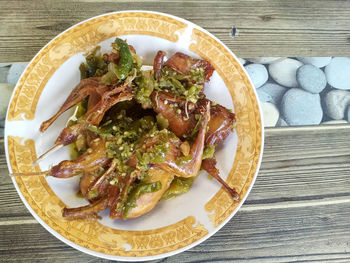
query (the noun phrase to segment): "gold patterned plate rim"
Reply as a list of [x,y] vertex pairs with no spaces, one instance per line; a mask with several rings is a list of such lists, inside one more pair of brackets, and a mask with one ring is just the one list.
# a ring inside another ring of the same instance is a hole
[[226,182],[237,189],[241,197],[240,203],[234,203],[228,194],[221,187],[203,207],[209,220],[202,225],[202,218],[198,219],[195,215],[191,215],[173,224],[157,228],[139,231],[113,229],[100,223],[96,220],[68,221],[59,214],[64,204],[50,187],[45,178],[39,177],[22,178],[18,177],[12,179],[20,198],[37,221],[56,237],[67,244],[79,250],[94,256],[114,260],[136,261],[157,259],[170,256],[184,251],[204,241],[214,234],[230,220],[245,201],[255,181],[261,163],[264,141],[264,129],[262,125],[262,115],[256,93],[249,76],[234,54],[218,39],[207,31],[189,21],[172,15],[152,11],[130,10],[100,15],[81,22],[69,28],[57,36],[41,49],[28,65],[19,80],[12,95],[7,114],[5,129],[5,147],[7,163],[10,172],[27,172],[40,171],[40,166],[30,166],[37,156],[34,139],[18,136],[12,128],[26,121],[35,119],[37,105],[41,95],[51,77],[68,59],[80,52],[85,52],[103,41],[119,35],[142,35],[155,37],[176,43],[185,36],[189,37],[187,49],[192,52],[210,61],[223,81],[232,99],[237,119],[236,133],[238,138],[236,154],[232,166],[227,175]]

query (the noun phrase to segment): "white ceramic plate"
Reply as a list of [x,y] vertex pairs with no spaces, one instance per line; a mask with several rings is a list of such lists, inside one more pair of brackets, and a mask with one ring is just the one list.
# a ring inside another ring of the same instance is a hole
[[206,58],[216,69],[209,84],[205,88],[205,92],[209,98],[236,112],[237,124],[235,133],[229,136],[219,148],[216,154],[221,175],[229,185],[236,188],[241,198],[240,202],[233,202],[229,194],[214,180],[209,180],[205,172],[201,173],[189,193],[167,201],[161,202],[149,213],[139,218],[125,221],[109,219],[107,210],[101,213],[102,220],[68,220],[62,217],[62,208],[66,206],[73,207],[84,205],[88,201],[76,197],[78,186],[78,178],[63,179],[38,177],[16,177],[13,182],[22,200],[34,217],[51,233],[64,242],[77,249],[95,256],[115,260],[141,261],[166,257],[188,249],[202,242],[216,232],[235,214],[246,198],[254,182],[261,161],[263,145],[263,130],[261,113],[255,91],[244,69],[235,56],[224,44],[205,30],[186,20],[166,14],[144,11],[128,11],[107,14],[84,21],[66,30],[46,45],[32,60],[22,75],[13,94],[6,119],[5,142],[7,161],[10,172],[30,172],[47,170],[49,166],[69,157],[68,149],[62,149],[42,161],[39,166],[33,167],[32,162],[41,154],[50,148],[72,112],[65,113],[43,134],[39,133],[40,124],[55,113],[73,88],[80,80],[79,64],[85,60],[83,54],[97,45],[101,46],[103,51],[110,51],[110,44],[117,36],[128,41],[144,59],[144,64],[151,64],[155,55],[158,50],[166,51],[169,56],[178,50],[192,56]]

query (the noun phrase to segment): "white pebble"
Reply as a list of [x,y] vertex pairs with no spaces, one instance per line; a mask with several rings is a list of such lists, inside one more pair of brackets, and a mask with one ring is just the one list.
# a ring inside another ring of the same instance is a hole
[[332,86],[337,89],[346,90],[350,90],[350,58],[344,57],[337,57],[333,58],[329,65],[326,66],[325,71],[327,82]]
[[296,77],[296,72],[299,67],[303,65],[304,64],[299,61],[294,59],[287,58],[281,61],[278,61],[269,65],[269,72],[271,77],[279,84],[283,86],[291,88],[296,87],[298,87],[298,83]]
[[276,124],[279,118],[279,112],[277,108],[274,104],[267,102],[263,102],[262,104],[261,102],[262,112],[263,110],[264,127],[275,127]]

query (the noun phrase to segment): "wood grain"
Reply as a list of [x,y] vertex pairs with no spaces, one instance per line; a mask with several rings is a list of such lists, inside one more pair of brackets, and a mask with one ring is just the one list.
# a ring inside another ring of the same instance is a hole
[[[349,138],[350,124],[332,127],[276,128],[266,130],[263,162],[255,185],[247,200],[236,216],[227,223],[220,231],[197,247],[183,253],[156,262],[220,262],[224,261],[245,262],[350,262],[350,180],[350,142]],[[82,253],[71,248],[54,237],[35,221],[21,202],[8,176],[3,147],[0,146],[0,174],[2,179],[0,186],[0,261],[47,262],[47,260],[58,262],[107,262]]]
[[[99,2],[88,0],[58,1],[41,1],[0,0],[0,62],[28,61],[49,41],[58,34],[74,24],[97,15],[109,12],[124,10],[149,10],[169,13],[189,20],[205,28],[220,39],[240,57],[269,56],[350,56],[350,1],[334,1],[330,0],[316,1],[271,0],[265,1],[254,0],[244,1],[181,1],[113,1],[107,0]],[[231,27],[237,27],[238,33],[235,38],[231,38]]]

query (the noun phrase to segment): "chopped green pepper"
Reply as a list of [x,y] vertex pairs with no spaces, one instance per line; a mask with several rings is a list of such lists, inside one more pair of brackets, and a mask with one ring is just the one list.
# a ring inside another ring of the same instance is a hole
[[116,43],[119,49],[119,53],[120,57],[118,64],[114,71],[118,79],[122,80],[126,78],[129,74],[132,67],[133,62],[133,58],[130,49],[128,45],[124,40],[117,38],[114,43]]
[[98,191],[95,189],[93,189],[89,191],[88,194],[88,198],[91,199],[96,198],[98,195]]
[[[103,75],[101,80],[102,82],[103,83],[107,85],[111,85],[116,79],[116,75],[111,71],[108,71],[107,73]],[[112,63],[108,64],[110,65],[114,64]]]
[[197,133],[199,130],[202,118],[202,116],[198,114],[196,114],[196,119],[198,119],[196,124],[192,131],[191,130],[190,137],[194,137]]
[[157,114],[156,118],[158,126],[160,129],[164,129],[168,128],[169,124],[169,123],[168,119],[164,118],[163,115],[159,114]]
[[[78,103],[74,110],[75,114],[74,116],[76,119],[77,120],[72,120],[72,119],[68,121],[67,126],[71,126],[77,123],[87,111],[87,105],[88,101],[89,100],[85,99],[84,100]],[[78,158],[82,153],[83,155],[83,151],[79,151],[77,145],[77,141],[72,143],[69,146],[70,156],[72,160],[74,160]]]
[[179,177],[175,177],[171,183],[169,187],[163,195],[162,198],[162,200],[167,200],[171,198],[188,192],[190,189],[194,181],[195,177],[185,178]]
[[158,87],[157,83],[154,78],[154,75],[149,71],[141,71],[138,76],[135,80],[136,86],[134,90],[136,100],[144,106],[142,107],[149,108],[152,106],[152,102],[150,98],[150,96],[154,89]]
[[163,67],[162,72],[162,76],[160,79],[158,84],[160,89],[170,90],[174,95],[185,96],[186,100],[191,102],[196,103],[199,98],[201,92],[202,92],[204,81],[204,68],[199,68],[190,70],[189,74],[185,75],[180,74],[173,70],[167,67]]
[[104,60],[100,52],[98,55],[97,52],[101,49],[98,45],[86,58],[86,63],[81,63],[79,69],[81,73],[81,79],[85,79],[85,78],[101,76],[107,72],[107,64]]
[[180,157],[177,158],[176,163],[178,165],[183,165],[191,161],[192,160],[192,156],[190,153],[189,155]]
[[215,145],[207,145],[204,150],[203,152],[202,159],[212,158],[215,152]]
[[129,213],[132,208],[136,207],[136,203],[138,198],[142,195],[148,193],[152,193],[160,190],[162,186],[161,181],[156,181],[158,182],[148,183],[142,183],[133,187],[133,188],[129,194],[127,199],[122,209],[122,214],[124,219],[127,219],[127,217]]
[[145,151],[144,149],[138,149],[136,152],[136,156],[138,160],[137,166],[136,166],[139,170],[143,171],[147,171],[148,169],[148,165],[150,164],[161,163],[164,161],[164,158],[169,146],[168,137],[168,132],[165,128],[162,131],[154,133],[154,136],[158,136],[157,144],[149,148]]

